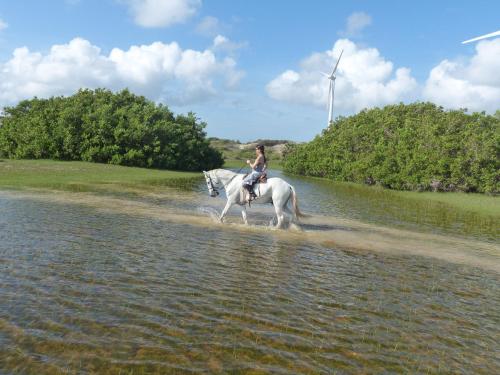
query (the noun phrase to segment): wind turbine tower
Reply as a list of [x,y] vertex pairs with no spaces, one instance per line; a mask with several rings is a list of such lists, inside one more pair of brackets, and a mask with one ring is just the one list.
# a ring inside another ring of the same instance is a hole
[[335,87],[336,76],[336,72],[341,58],[343,53],[343,50],[342,50],[336,63],[331,73],[332,74],[329,74],[322,72],[323,75],[329,79],[329,83],[328,106],[328,127],[332,123],[333,119],[334,95]]

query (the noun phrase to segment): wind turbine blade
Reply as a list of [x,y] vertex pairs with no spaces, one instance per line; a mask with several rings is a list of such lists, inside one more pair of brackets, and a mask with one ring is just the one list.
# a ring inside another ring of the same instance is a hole
[[330,78],[330,74],[329,76],[327,73],[319,71],[321,72],[318,72],[328,78]]
[[334,68],[331,75],[335,75],[334,74],[336,71],[338,66],[343,53],[343,50],[342,50],[340,55]]
[[480,40],[487,38],[496,36],[500,36],[500,30],[498,31],[480,36],[475,38],[470,39],[462,42],[462,44],[464,44]]

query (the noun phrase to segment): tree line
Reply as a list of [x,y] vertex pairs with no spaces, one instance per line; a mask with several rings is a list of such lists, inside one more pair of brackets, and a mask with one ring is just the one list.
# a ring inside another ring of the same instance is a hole
[[131,166],[192,171],[220,167],[223,163],[222,153],[211,147],[204,131],[206,123],[199,121],[193,113],[174,115],[166,105],[158,104],[125,90],[116,93],[103,89],[90,90],[84,89],[71,96],[66,97],[62,96],[45,99],[34,98],[22,101],[15,106],[4,108],[4,112],[0,125],[0,157],[20,159],[40,159],[77,160]]
[[431,103],[415,103],[409,104],[390,105],[383,108],[368,109],[350,117],[340,117],[312,141],[304,144],[290,145],[284,155],[284,171],[309,176],[324,177],[339,181],[348,181],[402,190],[420,190],[478,192],[495,194],[499,192],[500,170],[500,110],[493,116],[483,112],[469,114],[464,110],[446,110]]

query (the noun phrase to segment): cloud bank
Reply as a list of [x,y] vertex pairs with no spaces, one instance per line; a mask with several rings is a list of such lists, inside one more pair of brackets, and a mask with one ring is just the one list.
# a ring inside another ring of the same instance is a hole
[[210,48],[200,51],[189,49],[182,49],[176,42],[168,43],[157,42],[147,45],[133,45],[127,50],[115,48],[107,55],[102,53],[100,48],[81,38],[76,38],[65,44],[52,46],[48,53],[33,52],[25,47],[15,49],[10,60],[0,64],[0,106],[14,104],[20,100],[36,96],[41,97],[72,94],[81,88],[91,88],[104,87],[115,90],[127,87],[136,93],[144,95],[154,100],[166,101],[170,104],[189,104],[207,100],[228,89],[234,88],[245,73],[238,69],[236,61],[230,57],[220,56]]
[[491,112],[500,109],[500,38],[489,41],[481,41],[476,46],[475,54],[471,58],[454,60],[444,60],[432,69],[423,89],[423,98],[450,108],[467,108],[471,110],[485,110]]
[[330,72],[342,50],[344,50],[343,56],[337,72],[337,77],[335,95],[335,107],[344,111],[357,111],[363,108],[382,105],[412,98],[418,86],[409,69],[403,67],[395,69],[393,63],[387,60],[374,48],[361,48],[348,39],[339,39],[331,50],[312,54],[301,62],[299,71],[287,70],[268,83],[266,89],[269,96],[278,100],[324,107],[327,105],[328,91],[328,80],[319,72]]
[[376,48],[363,48],[348,39],[339,39],[330,50],[314,53],[302,60],[297,70],[289,69],[278,75],[267,84],[266,91],[271,98],[290,103],[298,103],[320,107],[326,107],[328,94],[328,81],[319,72],[330,72],[343,48],[344,54],[338,70],[335,95],[335,106],[338,111],[347,112],[394,103],[418,100],[427,100],[452,109],[464,108],[475,110],[493,112],[500,108],[500,53],[500,39],[478,42],[473,57],[454,60],[444,60],[431,69],[426,81],[420,84],[412,77],[410,69],[406,67],[395,68],[393,63],[382,56]]

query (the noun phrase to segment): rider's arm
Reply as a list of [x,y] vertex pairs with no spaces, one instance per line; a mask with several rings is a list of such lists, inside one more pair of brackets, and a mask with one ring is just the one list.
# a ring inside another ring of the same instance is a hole
[[262,158],[262,156],[258,156],[253,164],[252,162],[251,164],[250,160],[247,160],[247,162],[253,170],[256,166],[257,166]]

